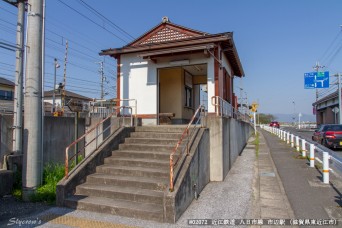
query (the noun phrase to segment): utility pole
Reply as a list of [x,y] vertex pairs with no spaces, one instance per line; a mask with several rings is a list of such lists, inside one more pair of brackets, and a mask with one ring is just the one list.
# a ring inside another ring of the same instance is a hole
[[56,78],[57,68],[59,68],[60,67],[58,63],[56,57],[54,60],[54,78],[53,93],[53,100],[52,109],[52,113],[55,113],[56,111],[55,104],[55,100],[56,84]]
[[95,62],[100,64],[100,69],[99,71],[101,79],[101,100],[105,99],[104,98],[104,81],[105,79],[104,74],[103,61],[99,62]]
[[339,112],[338,110],[339,116],[338,123],[341,124],[342,124],[342,109],[341,94],[341,74],[339,73],[333,76],[337,76],[338,78],[338,94]]
[[[319,69],[321,69],[325,67],[326,66],[321,66],[317,60],[315,67],[314,65],[313,69],[318,73]],[[316,102],[318,99],[318,90],[316,87],[315,91],[316,89]],[[316,81],[316,76],[315,79]]]
[[23,175],[23,199],[28,200],[31,195],[36,191],[37,187],[41,184],[42,162],[42,149],[41,145],[42,139],[42,110],[42,62],[42,28],[43,0],[28,0],[28,18],[27,49],[26,82],[25,90],[24,111],[24,152]]
[[64,113],[65,100],[66,94],[66,89],[65,91],[66,85],[66,72],[67,62],[68,46],[68,42],[66,39],[66,48],[65,52],[64,67],[64,75],[63,80],[62,97],[61,102],[62,112],[62,116]]
[[25,21],[25,0],[19,0],[17,5],[18,9],[17,28],[17,33],[16,40],[17,44],[16,55],[15,89],[14,100],[14,107],[13,130],[13,150],[15,154],[22,154],[22,133],[23,111],[23,87],[24,53],[24,35],[25,25],[24,27]]

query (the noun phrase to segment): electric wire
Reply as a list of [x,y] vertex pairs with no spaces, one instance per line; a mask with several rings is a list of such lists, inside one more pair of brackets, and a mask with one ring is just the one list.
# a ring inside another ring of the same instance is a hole
[[99,12],[88,4],[83,1],[84,0],[79,0],[79,2],[80,2],[85,6],[91,11],[106,21],[116,29],[122,33],[122,34],[126,35],[131,39],[136,39],[126,31],[114,23],[106,17],[101,13]]
[[128,42],[127,41],[123,39],[109,30],[107,29],[103,26],[93,20],[79,11],[75,9],[69,5],[64,2],[60,0],[56,0],[73,11],[90,21],[94,24],[111,34],[117,38],[124,42]]

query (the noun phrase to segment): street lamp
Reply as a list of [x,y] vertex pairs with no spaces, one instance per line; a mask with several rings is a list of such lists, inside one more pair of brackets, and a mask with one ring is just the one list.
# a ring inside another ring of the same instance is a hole
[[54,77],[53,92],[53,101],[52,108],[52,112],[53,114],[56,110],[55,109],[55,98],[56,82],[56,72],[58,67],[59,69],[60,65],[58,63],[56,57],[54,60]]
[[294,101],[292,102],[294,107],[293,120],[294,126],[295,124],[295,102]]

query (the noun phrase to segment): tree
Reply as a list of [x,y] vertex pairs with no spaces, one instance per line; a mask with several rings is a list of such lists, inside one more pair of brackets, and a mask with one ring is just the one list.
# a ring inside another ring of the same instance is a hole
[[277,118],[271,114],[266,114],[260,113],[259,116],[259,123],[262,124],[267,124],[275,120]]

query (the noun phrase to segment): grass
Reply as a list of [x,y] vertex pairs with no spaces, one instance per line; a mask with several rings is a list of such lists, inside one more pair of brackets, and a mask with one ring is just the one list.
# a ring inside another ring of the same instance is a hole
[[[56,187],[59,181],[64,177],[65,173],[65,168],[64,164],[59,164],[49,163],[44,166],[43,175],[43,184],[37,188],[36,192],[31,196],[30,200],[33,202],[44,202],[50,204],[55,204],[56,196]],[[21,172],[17,171],[15,175],[15,181],[14,188],[11,194],[18,199],[22,199],[22,191]],[[70,170],[72,170],[75,166],[75,161],[73,161],[71,165]],[[78,161],[83,160],[83,156],[78,156]]]
[[255,140],[252,142],[255,146],[256,154],[257,158],[259,155],[259,145],[260,141],[259,136],[259,132],[256,132],[255,136]]
[[36,202],[45,202],[49,204],[53,204],[55,203],[56,195],[56,188],[57,184],[64,176],[64,172],[65,170],[64,165],[60,164],[56,164],[48,163],[50,164],[45,165],[43,173],[43,182],[42,186],[38,187],[37,191],[31,197],[31,201]]

